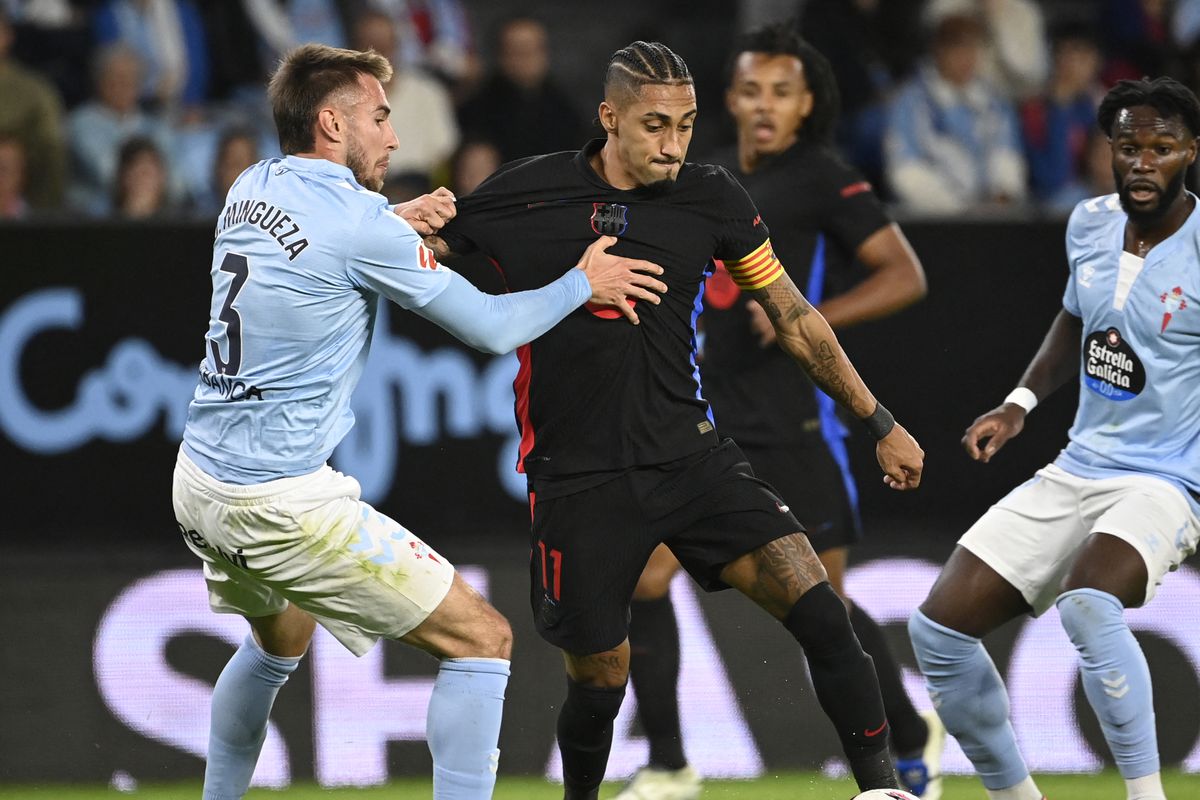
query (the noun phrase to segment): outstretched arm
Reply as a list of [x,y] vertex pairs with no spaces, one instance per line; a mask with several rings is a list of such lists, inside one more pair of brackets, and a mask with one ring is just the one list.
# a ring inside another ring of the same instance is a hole
[[1007,441],[1021,432],[1026,414],[1040,400],[1045,398],[1078,374],[1082,328],[1082,320],[1064,309],[1057,316],[1051,325],[1039,349],[1025,371],[1016,390],[999,406],[977,418],[967,430],[961,440],[971,458],[986,463]]
[[774,327],[779,345],[800,364],[815,384],[866,424],[878,440],[877,457],[888,485],[897,489],[915,488],[919,485],[923,466],[923,451],[902,426],[898,425],[872,395],[842,349],[826,320],[809,304],[787,274],[783,274],[769,285],[751,291],[751,296],[763,307]]
[[442,327],[470,346],[496,354],[505,353],[542,335],[590,297],[617,306],[635,325],[639,321],[627,299],[634,298],[657,304],[668,287],[651,276],[662,273],[662,268],[650,262],[613,256],[605,251],[617,241],[614,237],[601,237],[586,249],[576,267],[557,280],[539,289],[496,295],[481,292],[455,272],[445,289],[422,307],[414,308],[415,312]]

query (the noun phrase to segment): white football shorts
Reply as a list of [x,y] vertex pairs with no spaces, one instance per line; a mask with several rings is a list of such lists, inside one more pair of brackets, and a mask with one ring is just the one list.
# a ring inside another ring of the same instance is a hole
[[326,466],[306,475],[245,486],[222,483],[203,472],[181,450],[174,473],[173,506],[187,546],[203,560],[210,605],[215,612],[257,617],[283,612],[289,601],[310,614],[355,655],[365,655],[379,638],[399,638],[420,624],[444,599],[454,578],[454,566],[410,531],[360,500],[359,482]]
[[1051,463],[991,507],[961,538],[958,543],[984,561],[1021,592],[1037,616],[1052,606],[1083,542],[1092,533],[1107,533],[1118,537],[1136,549],[1146,563],[1148,578],[1144,602],[1149,603],[1166,573],[1175,570],[1196,548],[1200,533],[1200,522],[1182,491],[1166,481],[1142,474],[1102,479],[1080,478]]

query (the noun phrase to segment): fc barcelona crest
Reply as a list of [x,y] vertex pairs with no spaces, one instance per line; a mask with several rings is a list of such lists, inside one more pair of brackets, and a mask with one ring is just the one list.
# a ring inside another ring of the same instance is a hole
[[594,232],[600,235],[621,236],[625,231],[628,225],[626,214],[627,206],[620,204],[593,202],[593,213],[591,217],[591,226]]

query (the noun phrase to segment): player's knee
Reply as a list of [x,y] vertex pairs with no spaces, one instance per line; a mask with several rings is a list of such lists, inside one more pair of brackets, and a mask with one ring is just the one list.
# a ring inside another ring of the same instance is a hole
[[648,560],[640,576],[634,592],[633,599],[639,601],[657,600],[668,595],[671,583],[680,568],[680,564],[671,551],[663,545],[659,545]]
[[1065,592],[1057,598],[1056,605],[1064,629],[1076,648],[1085,648],[1102,636],[1123,625],[1123,606],[1120,600],[1111,594],[1097,590],[1084,588]]
[[480,650],[478,657],[511,659],[513,637],[510,624],[505,617],[489,605],[488,612],[476,627],[475,644]]
[[430,651],[443,658],[489,658],[510,659],[512,647],[512,631],[507,619],[489,604],[482,601],[471,612],[470,621],[446,632],[447,636],[437,643],[436,648]]
[[675,570],[670,571],[648,566],[643,572],[638,581],[633,596],[634,601],[650,601],[660,599],[668,595],[672,578]]
[[918,664],[927,676],[939,674],[940,669],[970,653],[979,642],[974,638],[958,632],[934,620],[922,610],[912,612],[908,621],[908,632]]
[[568,689],[567,702],[573,710],[596,723],[605,724],[616,719],[625,696],[627,683],[622,683],[615,686],[597,686],[578,682],[568,677]]
[[846,658],[863,652],[858,640],[853,631],[845,605],[827,582],[822,582],[803,594],[788,613],[783,624],[804,648],[809,658]]

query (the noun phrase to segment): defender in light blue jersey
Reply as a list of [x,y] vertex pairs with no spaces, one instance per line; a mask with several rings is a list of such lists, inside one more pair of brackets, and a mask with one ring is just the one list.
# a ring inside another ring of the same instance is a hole
[[202,559],[213,610],[245,615],[252,630],[216,682],[204,790],[206,800],[240,799],[247,790],[263,743],[274,698],[307,649],[317,621],[357,656],[367,652],[379,638],[399,639],[442,660],[427,715],[427,737],[434,764],[434,797],[440,800],[480,800],[491,796],[496,776],[498,736],[512,637],[507,621],[459,577],[450,563],[410,531],[360,500],[358,483],[324,463],[354,422],[348,403],[366,362],[377,304],[382,297],[431,320],[477,348],[500,354],[536,338],[588,300],[615,307],[637,324],[630,298],[656,303],[666,286],[651,276],[663,271],[655,264],[607,255],[614,238],[601,237],[563,277],[538,290],[495,296],[481,293],[436,260],[421,241],[455,215],[454,198],[445,188],[393,209],[379,193],[396,140],[382,83],[390,79],[391,65],[378,55],[309,44],[287,54],[271,81],[269,93],[284,156],[248,168],[232,187],[216,225],[210,322],[199,381],[189,412],[174,478],[173,505],[186,544]]
[[1110,139],[1117,193],[1080,203],[1067,224],[1067,250],[1070,272],[1061,311],[1018,386],[999,407],[976,419],[962,439],[970,456],[985,462],[1023,428],[1024,417],[1040,399],[1077,376],[1080,384],[1078,409],[1067,446],[1057,459],[992,507],[961,539],[922,607],[910,618],[910,635],[936,709],[976,768],[992,800],[1038,800],[1042,797],[1019,751],[1009,720],[1007,691],[979,639],[1016,615],[1042,613],[1053,605],[1079,657],[1083,685],[1132,800],[1163,800],[1149,668],[1122,612],[1149,602],[1165,575],[1195,551],[1200,534],[1200,218],[1196,197],[1182,188],[1188,167],[1196,160],[1200,105],[1192,91],[1168,78],[1119,82],[1101,102],[1097,122]]

